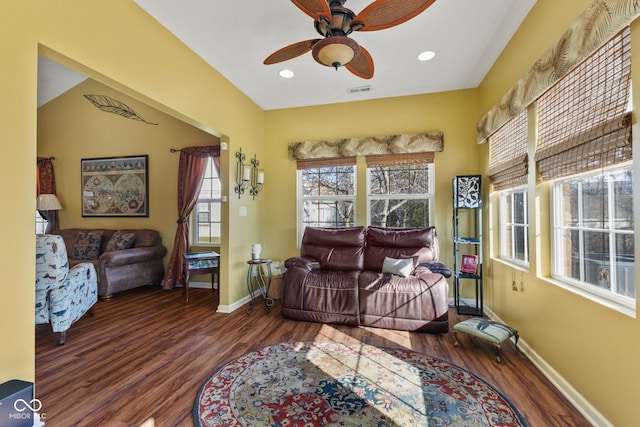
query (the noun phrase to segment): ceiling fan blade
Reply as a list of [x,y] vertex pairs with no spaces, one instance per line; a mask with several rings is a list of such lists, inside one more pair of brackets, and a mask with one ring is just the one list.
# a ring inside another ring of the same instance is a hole
[[331,19],[331,11],[329,6],[326,0],[291,0],[296,6],[308,15],[315,20],[319,18],[317,17],[324,16],[329,22]]
[[[376,0],[365,8],[353,19],[352,29],[362,31],[374,31],[389,28],[400,24],[413,18],[425,10],[435,2],[435,0]],[[360,29],[358,23],[364,24]]]
[[345,66],[350,72],[359,77],[366,79],[372,79],[374,72],[374,67],[373,60],[371,56],[367,50],[360,46],[360,54]]
[[289,60],[299,56],[311,50],[314,44],[318,42],[321,39],[313,39],[292,44],[280,49],[269,56],[262,62],[266,65],[273,64]]

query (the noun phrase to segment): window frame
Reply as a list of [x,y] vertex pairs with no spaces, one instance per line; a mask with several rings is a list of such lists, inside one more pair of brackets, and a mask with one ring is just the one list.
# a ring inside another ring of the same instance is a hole
[[48,221],[41,216],[38,210],[36,210],[35,213],[35,234],[45,234],[48,225]]
[[[528,195],[528,188],[525,186],[519,186],[498,191],[499,232],[499,258],[508,263],[525,268],[529,268],[530,264],[529,237],[529,217],[528,210],[529,206]],[[523,228],[524,244],[524,259],[520,259],[510,255],[516,253],[515,240],[516,233],[512,232],[516,227]],[[520,224],[515,222],[515,210],[513,200],[514,195],[519,193],[523,194],[523,199],[524,205],[523,210],[524,222]],[[507,213],[506,202],[507,197],[511,197],[512,202],[510,211]],[[508,233],[507,227],[513,228],[511,234]],[[507,247],[509,247],[509,251],[506,251]],[[510,234],[511,239],[508,238]]]
[[[627,171],[631,172],[631,178],[633,187],[633,162],[627,162],[599,171],[592,171],[555,180],[549,182],[550,188],[550,205],[551,209],[550,222],[551,258],[550,262],[551,276],[554,282],[571,291],[575,292],[599,303],[635,317],[637,294],[637,288],[634,275],[635,297],[618,294],[610,289],[605,289],[593,284],[570,277],[564,274],[564,244],[563,233],[568,229],[603,232],[603,229],[580,226],[569,227],[562,224],[562,197],[561,190],[563,183],[584,182],[586,178],[605,174],[609,175],[616,172]],[[604,232],[608,233],[609,247],[609,270],[608,274],[613,275],[612,281],[616,276],[615,243],[615,236],[620,233],[635,236],[635,227],[628,230],[617,229],[611,226],[615,215],[609,214],[608,225]],[[609,212],[614,212],[611,208],[615,206],[615,193],[612,189],[612,180],[607,180],[607,201]],[[580,253],[580,266],[584,261],[584,253]],[[582,219],[582,208],[578,215]],[[578,249],[582,252],[582,246]],[[578,197],[581,199],[581,192]]]
[[415,199],[417,200],[426,199],[428,204],[428,213],[427,224],[415,227],[427,227],[434,224],[435,210],[435,163],[431,162],[427,162],[419,164],[406,164],[388,165],[395,168],[423,166],[427,168],[428,189],[426,193],[406,193],[394,195],[389,194],[385,195],[371,195],[371,166],[366,166],[366,219],[367,225],[371,225],[371,202],[374,200],[400,200]]
[[189,219],[190,231],[190,244],[194,247],[219,247],[221,243],[222,225],[222,219],[220,216],[220,221],[209,221],[208,224],[219,223],[220,233],[218,236],[212,236],[212,239],[218,238],[209,242],[199,242],[199,222],[197,218],[198,210],[198,204],[203,202],[210,203],[218,203],[220,207],[220,213],[222,213],[222,183],[218,171],[214,164],[214,157],[208,157],[207,171],[211,171],[212,174],[205,173],[203,177],[203,182],[207,179],[217,179],[219,183],[220,193],[220,198],[199,197],[202,193],[202,188],[193,210],[190,215]]
[[[357,174],[357,166],[354,164],[341,164],[336,166],[324,165],[317,167],[308,167],[297,169],[297,217],[296,221],[298,238],[297,237],[298,247],[301,243],[303,234],[307,224],[304,223],[304,206],[306,201],[351,201],[353,204],[353,221],[355,226],[357,215],[357,197],[358,193]],[[303,172],[315,169],[324,169],[332,167],[351,167],[353,176],[353,195],[327,195],[305,196],[303,186]]]

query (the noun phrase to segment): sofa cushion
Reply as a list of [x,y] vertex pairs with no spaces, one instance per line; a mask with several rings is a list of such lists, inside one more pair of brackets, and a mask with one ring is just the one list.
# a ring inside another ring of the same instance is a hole
[[99,257],[103,239],[103,232],[94,231],[92,232],[80,232],[75,242],[72,258],[82,260],[93,260]]
[[135,239],[135,233],[131,232],[124,232],[121,230],[117,230],[113,235],[106,245],[105,252],[111,251],[128,249],[132,247],[134,243]]
[[384,228],[371,226],[367,228],[366,239],[366,245],[364,259],[364,270],[370,271],[381,272],[385,257],[399,259],[412,257],[414,260],[414,265],[427,262],[435,262],[438,258],[438,247],[435,227],[419,228]]
[[347,271],[362,270],[364,261],[365,232],[366,228],[361,226],[355,227],[332,228],[316,227],[307,226],[303,236],[300,254],[303,257],[309,257],[318,261],[322,270],[337,271]]
[[413,269],[413,258],[394,259],[396,258],[385,257],[382,269],[382,273],[389,273],[405,277],[408,277],[411,273]]

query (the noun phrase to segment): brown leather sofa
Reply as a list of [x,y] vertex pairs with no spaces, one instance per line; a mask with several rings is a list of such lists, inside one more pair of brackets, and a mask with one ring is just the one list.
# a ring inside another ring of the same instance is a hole
[[[318,227],[306,227],[299,256],[287,259],[285,263],[286,270],[283,279],[282,315],[287,318],[298,320],[359,326],[359,325],[402,330],[426,332],[448,332],[448,284],[446,278],[451,275],[450,269],[438,262],[439,249],[435,227],[397,229],[373,227],[324,228]],[[407,276],[385,272],[389,270],[385,257],[389,263],[410,264],[410,270]]]
[[[75,228],[59,230],[55,233],[63,237],[67,251],[70,267],[82,262],[90,262],[95,266],[98,280],[98,294],[102,300],[110,299],[113,294],[149,284],[161,283],[164,276],[164,267],[163,258],[167,252],[160,235],[157,231],[148,229],[129,229],[125,230],[105,229],[84,229]],[[88,234],[94,237],[93,241],[97,246],[91,255],[80,250],[78,237],[82,236],[86,238]],[[120,236],[129,237],[123,246],[121,238],[114,247],[114,242],[109,243],[117,232],[116,238]],[[82,259],[73,258],[80,255]]]

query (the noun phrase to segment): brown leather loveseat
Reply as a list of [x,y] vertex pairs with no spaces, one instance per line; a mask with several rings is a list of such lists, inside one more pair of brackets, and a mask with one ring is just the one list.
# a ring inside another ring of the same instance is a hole
[[283,278],[282,315],[290,319],[357,326],[361,325],[392,329],[427,332],[448,332],[448,284],[446,280],[451,274],[447,267],[438,262],[439,249],[435,227],[397,229],[361,226],[341,228],[306,227],[299,256],[287,259],[284,264],[287,268]]
[[164,269],[163,258],[167,252],[160,235],[157,231],[148,229],[128,229],[124,230],[106,229],[84,229],[75,228],[59,230],[55,233],[63,237],[67,251],[70,267],[82,262],[90,262],[95,266],[98,280],[98,294],[102,300],[111,298],[113,294],[152,283],[160,283],[164,276]]

